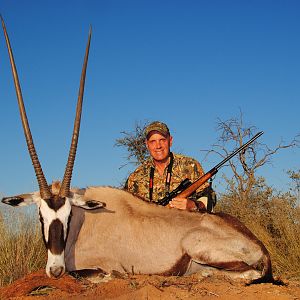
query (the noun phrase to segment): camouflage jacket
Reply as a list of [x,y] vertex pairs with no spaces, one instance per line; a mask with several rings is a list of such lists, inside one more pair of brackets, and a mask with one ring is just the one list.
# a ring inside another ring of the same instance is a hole
[[[166,185],[167,167],[166,167],[162,176],[158,172],[155,168],[152,158],[150,157],[133,172],[128,178],[126,183],[125,188],[132,193],[141,197],[149,201],[149,192],[150,170],[152,166],[155,170],[154,169],[153,185],[153,201],[157,201],[161,199],[165,196],[166,192]],[[192,158],[178,154],[173,154],[174,157],[172,171],[170,185],[170,191],[174,190],[184,179],[188,178],[193,182],[203,175],[205,174],[199,162]],[[207,182],[196,191],[198,192],[202,190],[208,186]]]

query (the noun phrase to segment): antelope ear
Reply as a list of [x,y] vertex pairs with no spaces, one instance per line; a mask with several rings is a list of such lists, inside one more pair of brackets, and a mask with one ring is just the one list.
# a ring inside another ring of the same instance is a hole
[[35,196],[34,193],[30,193],[28,194],[24,194],[15,196],[7,197],[2,198],[1,202],[12,206],[15,207],[25,206],[33,204],[38,204],[38,200]]
[[103,202],[101,202],[97,200],[89,199],[85,199],[82,194],[73,193],[73,194],[69,199],[71,204],[88,210],[92,210],[102,208],[103,208],[107,205]]
[[106,206],[107,205],[103,202],[100,202],[96,200],[88,199],[90,200],[86,200],[83,202],[85,202],[84,204],[79,207],[81,207],[88,210],[92,210],[101,208],[105,208]]

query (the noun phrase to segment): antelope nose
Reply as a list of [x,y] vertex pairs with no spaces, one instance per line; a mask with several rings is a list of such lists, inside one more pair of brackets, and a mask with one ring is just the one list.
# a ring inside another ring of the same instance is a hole
[[51,277],[52,276],[54,277],[57,278],[63,275],[64,271],[64,268],[62,267],[51,267],[50,270]]

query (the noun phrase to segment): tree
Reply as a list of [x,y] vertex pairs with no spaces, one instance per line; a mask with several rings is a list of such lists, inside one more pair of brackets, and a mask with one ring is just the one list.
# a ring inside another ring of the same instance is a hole
[[[251,198],[251,192],[257,193],[262,184],[264,185],[264,179],[256,176],[257,170],[266,164],[271,162],[274,155],[281,150],[294,147],[299,146],[298,135],[289,142],[287,143],[282,141],[274,148],[270,148],[259,140],[255,141],[228,162],[233,173],[233,177],[229,178],[224,175],[225,182],[227,183],[227,192],[243,201]],[[214,153],[224,158],[232,152],[227,149],[238,148],[251,138],[258,130],[255,126],[245,126],[242,113],[241,111],[239,117],[235,117],[225,121],[218,119],[217,125],[217,129],[220,133],[219,137],[216,143],[212,145],[212,150],[207,151],[207,155],[213,153]]]
[[149,157],[149,156],[145,143],[145,138],[146,138],[144,134],[145,128],[148,126],[149,122],[145,122],[144,124],[140,123],[136,123],[135,126],[134,130],[131,132],[122,131],[121,134],[125,136],[122,138],[118,138],[116,141],[115,145],[119,147],[125,147],[127,151],[128,154],[126,160],[127,161],[123,166],[122,164],[121,168],[125,166],[130,163],[136,165],[140,164]]
[[298,203],[297,203],[299,206],[300,202],[300,170],[294,171],[295,170],[290,170],[286,173],[288,173],[289,177],[292,181],[292,185],[290,189],[290,191],[294,193]]

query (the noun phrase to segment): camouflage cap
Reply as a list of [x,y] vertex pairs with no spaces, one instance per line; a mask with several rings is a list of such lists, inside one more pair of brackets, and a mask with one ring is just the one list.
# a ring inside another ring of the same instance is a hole
[[147,126],[145,130],[145,135],[147,139],[149,134],[152,131],[157,131],[162,134],[162,135],[166,137],[170,134],[168,126],[166,124],[159,121],[154,121]]

